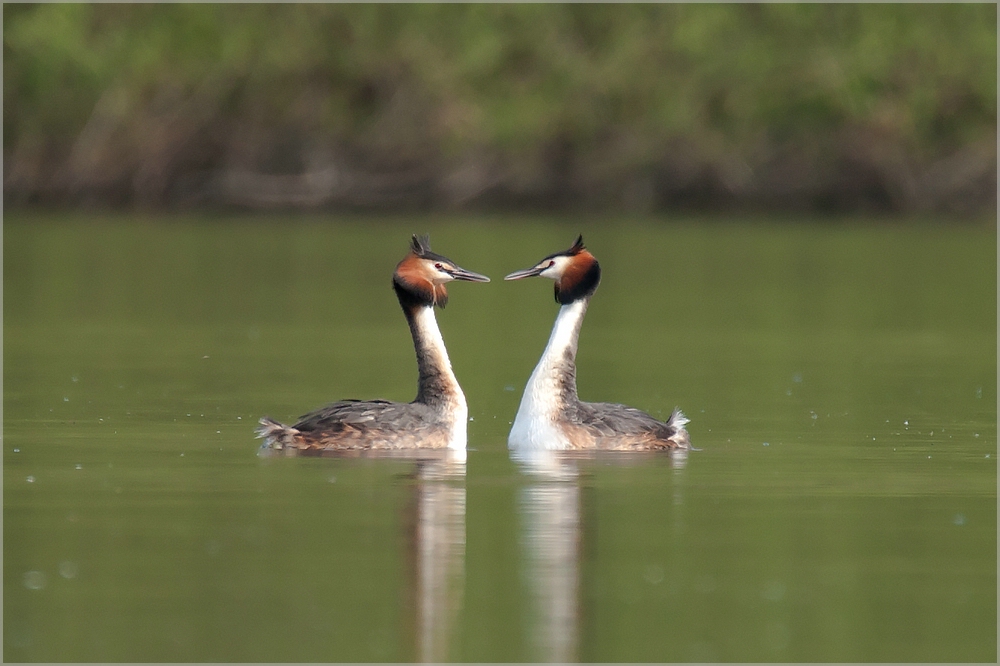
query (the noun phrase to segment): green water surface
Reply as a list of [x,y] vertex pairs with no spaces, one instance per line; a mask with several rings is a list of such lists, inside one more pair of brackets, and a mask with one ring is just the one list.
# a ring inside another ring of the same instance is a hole
[[[5,661],[997,661],[996,230],[991,225],[710,221],[430,218],[413,219],[48,217],[5,215],[3,237],[3,654]],[[494,279],[490,284],[455,283],[438,320],[470,406],[468,463],[458,474],[407,460],[258,457],[252,426],[264,413],[284,421],[340,397],[412,400],[416,376],[411,341],[390,286],[391,270],[406,251],[409,234],[429,231],[434,250]],[[500,278],[570,245],[580,231],[605,272],[584,324],[578,359],[579,392],[584,400],[624,402],[665,418],[676,405],[687,413],[696,450],[686,458],[573,460],[553,475],[511,461],[505,439],[524,385],[544,346],[557,308],[545,279],[506,283]]]

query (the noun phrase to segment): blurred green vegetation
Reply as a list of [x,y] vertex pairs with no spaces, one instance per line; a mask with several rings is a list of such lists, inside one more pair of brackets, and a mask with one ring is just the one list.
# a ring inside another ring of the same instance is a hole
[[4,4],[4,187],[6,203],[97,201],[110,204],[348,207],[604,206],[643,210],[737,206],[789,209],[983,212],[996,206],[996,4],[580,4],[356,4],[190,4]]

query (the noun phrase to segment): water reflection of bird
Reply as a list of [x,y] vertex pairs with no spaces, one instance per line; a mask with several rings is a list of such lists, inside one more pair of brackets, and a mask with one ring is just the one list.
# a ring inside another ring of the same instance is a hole
[[535,276],[547,277],[555,281],[555,298],[561,305],[547,345],[526,386],[508,441],[511,449],[580,449],[631,450],[690,449],[689,436],[684,427],[689,420],[676,408],[667,421],[663,422],[637,409],[618,404],[581,402],[577,395],[575,362],[580,328],[590,301],[600,282],[601,270],[597,259],[586,249],[581,235],[569,250],[547,256],[533,267],[506,275],[505,280],[515,280]]
[[417,397],[408,404],[375,399],[371,401],[346,400],[333,403],[303,416],[292,426],[282,424],[268,417],[261,418],[257,436],[265,439],[264,448],[305,451],[382,450],[425,448],[447,448],[464,451],[466,447],[468,410],[465,397],[455,377],[434,312],[434,306],[444,307],[448,298],[445,284],[453,280],[489,282],[488,277],[461,268],[445,257],[431,252],[428,238],[413,236],[410,251],[395,268],[392,285],[409,324],[417,357],[419,375]]
[[406,659],[426,663],[443,663],[453,658],[454,637],[459,624],[464,596],[466,529],[465,459],[456,452],[447,451],[421,452],[425,456],[444,453],[445,457],[435,459],[427,457],[417,463],[409,499],[399,522],[404,529],[405,550],[403,556],[406,566],[404,603],[407,609],[404,633],[409,634],[414,650]]

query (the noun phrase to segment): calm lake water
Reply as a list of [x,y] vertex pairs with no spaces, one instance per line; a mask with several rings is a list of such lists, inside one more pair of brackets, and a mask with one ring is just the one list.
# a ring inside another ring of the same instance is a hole
[[[4,657],[5,661],[997,661],[997,240],[994,226],[786,223],[448,218],[373,220],[314,218],[31,218],[5,214],[3,267]],[[411,233],[427,231],[436,251],[494,279],[490,284],[456,283],[439,321],[470,406],[468,461],[260,457],[252,428],[261,414],[286,420],[341,397],[412,400],[417,373],[409,334],[389,284]],[[570,245],[579,231],[602,264],[605,276],[584,324],[578,361],[581,398],[625,402],[665,418],[676,405],[688,413],[695,450],[687,456],[616,456],[523,463],[509,458],[505,438],[526,381],[544,346],[557,309],[548,280],[505,283],[500,277]]]

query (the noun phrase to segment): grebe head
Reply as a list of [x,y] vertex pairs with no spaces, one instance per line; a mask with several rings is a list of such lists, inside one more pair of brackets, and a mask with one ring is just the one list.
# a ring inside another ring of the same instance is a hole
[[534,266],[524,270],[516,271],[506,276],[504,280],[516,280],[534,276],[546,277],[555,281],[555,300],[564,305],[579,299],[590,297],[596,290],[600,282],[601,270],[598,261],[584,246],[581,234],[574,244],[567,250],[547,256]]
[[397,265],[393,277],[393,286],[402,305],[446,307],[448,296],[445,284],[453,280],[480,282],[490,282],[488,277],[462,268],[447,258],[431,251],[429,237],[425,235],[420,237],[413,235],[411,240],[410,251]]

